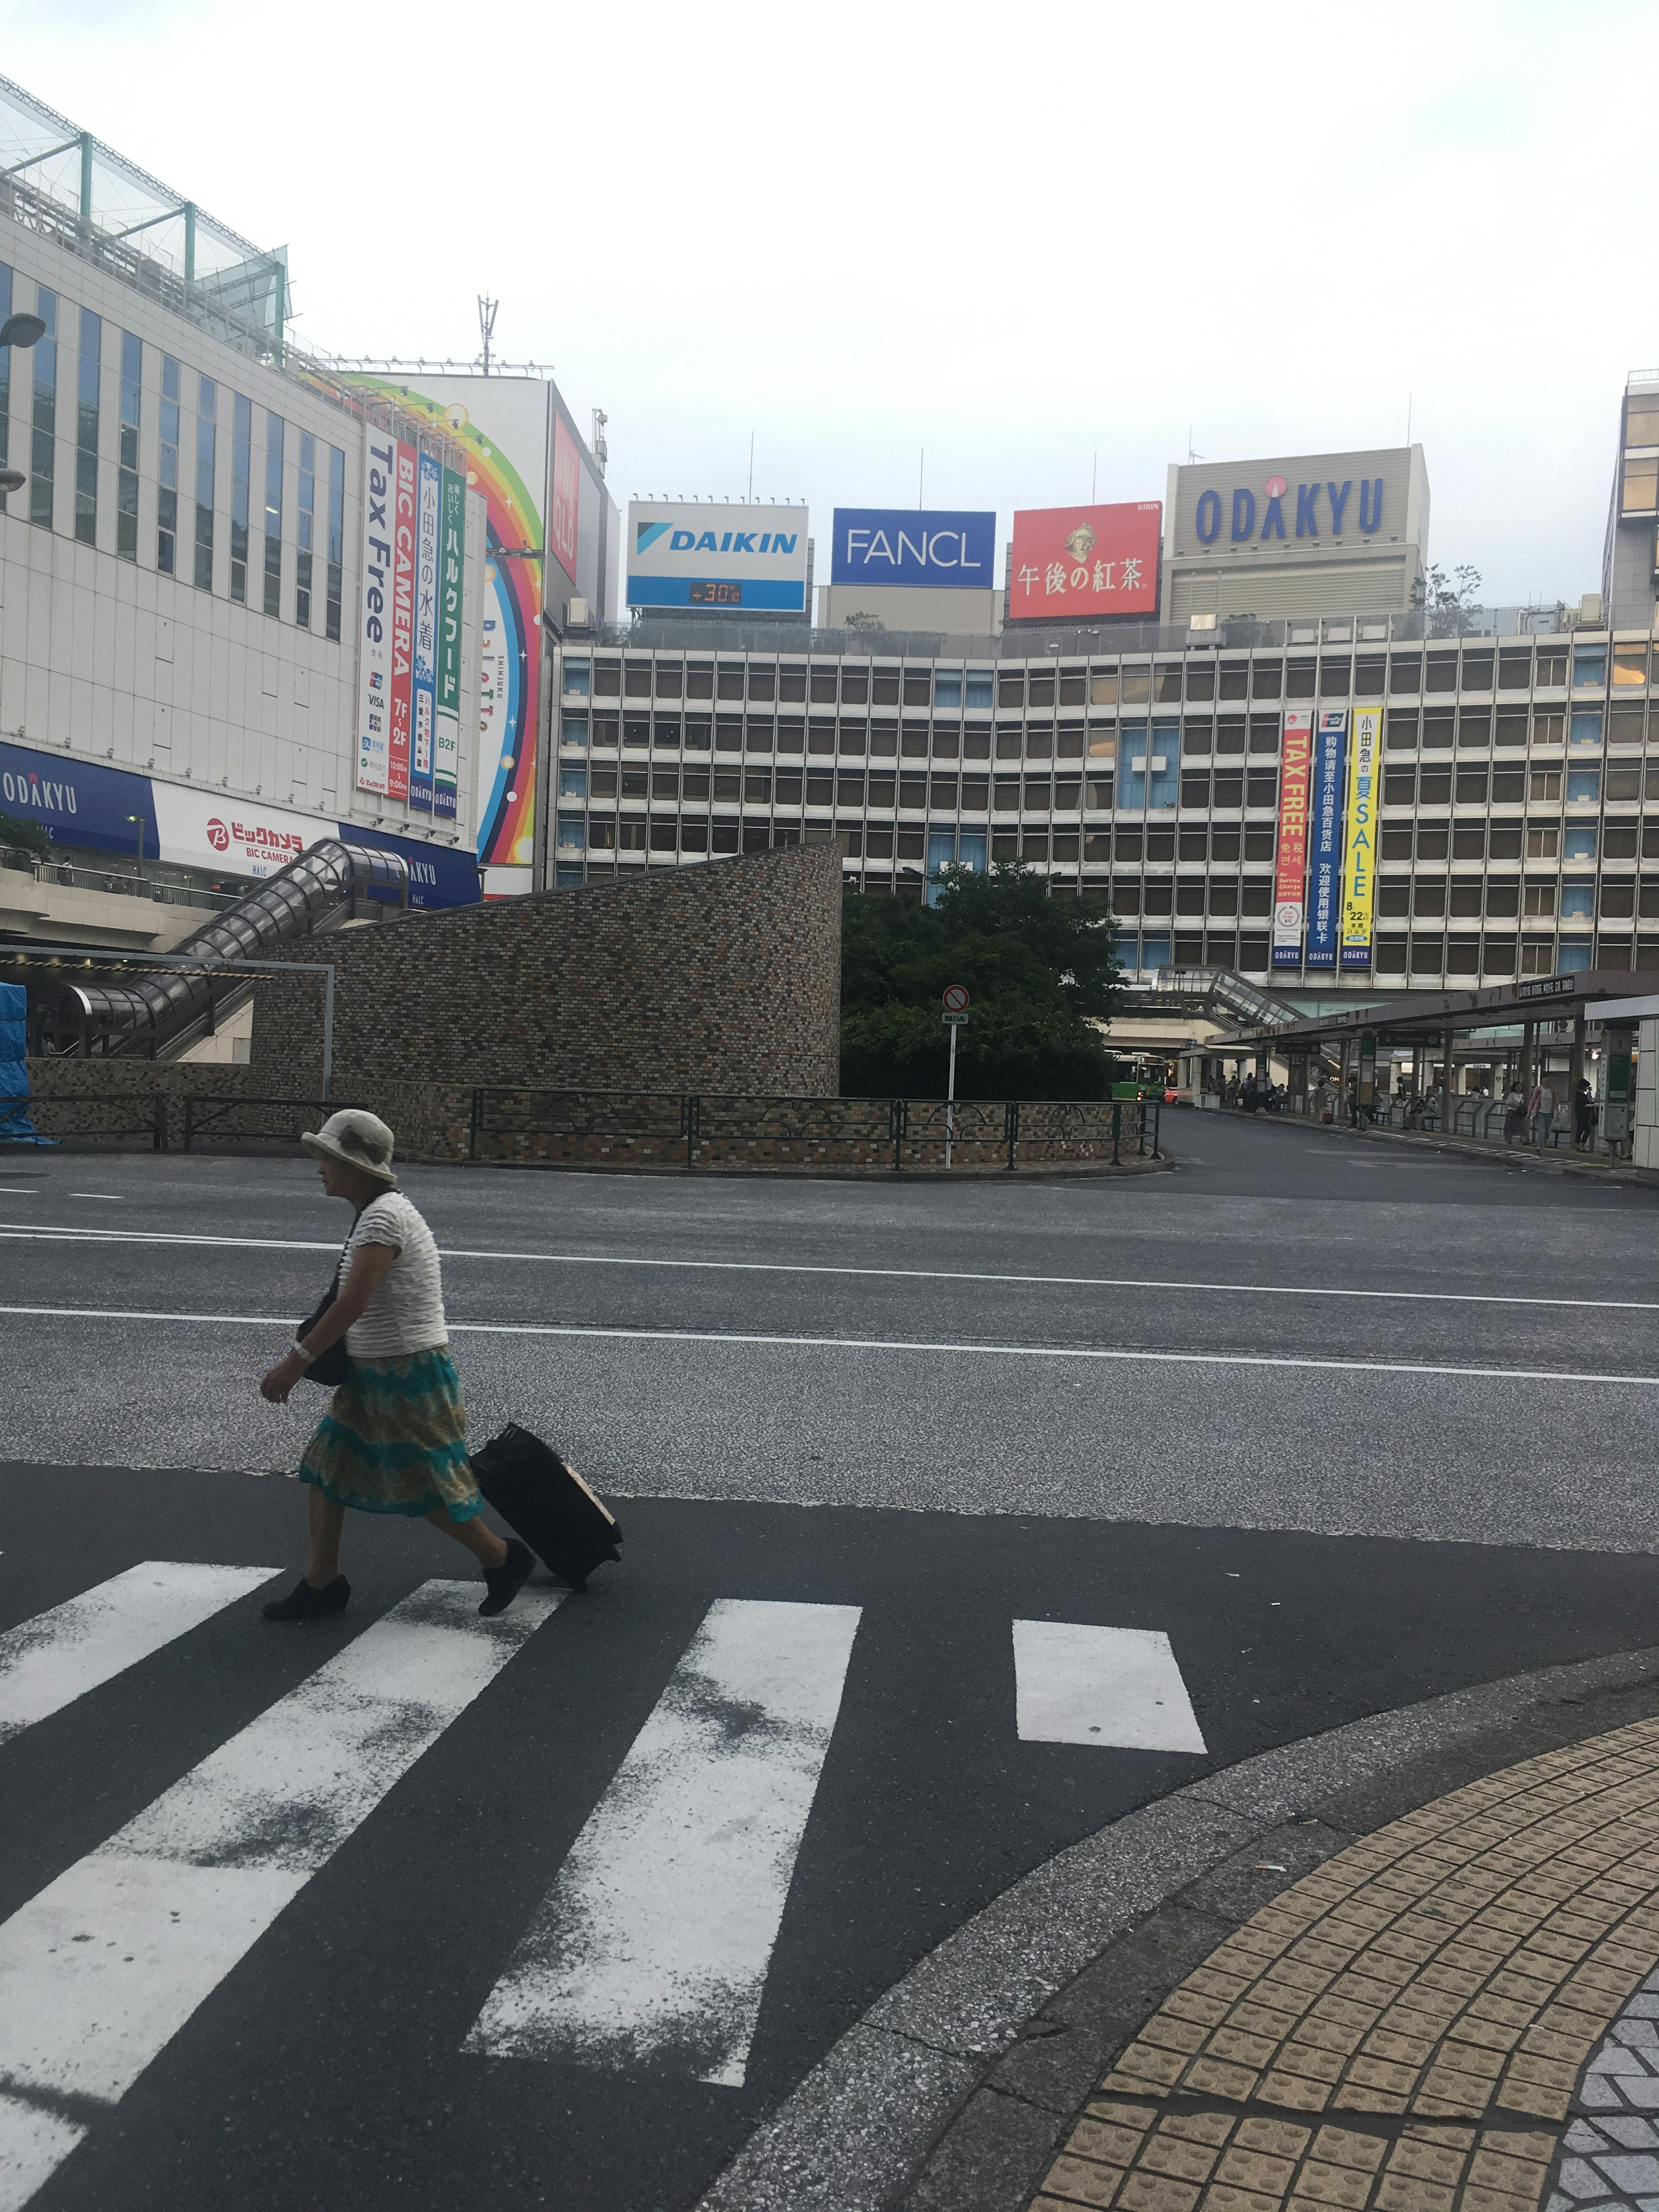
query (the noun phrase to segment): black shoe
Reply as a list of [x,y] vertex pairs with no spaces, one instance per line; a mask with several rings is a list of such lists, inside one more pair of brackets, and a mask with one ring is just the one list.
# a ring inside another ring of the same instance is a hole
[[534,1568],[534,1555],[529,1547],[516,1538],[507,1540],[507,1557],[501,1567],[484,1571],[488,1594],[478,1607],[481,1615],[492,1616],[501,1613],[510,1605]]
[[343,1613],[349,1600],[350,1584],[342,1574],[321,1589],[315,1588],[302,1577],[288,1596],[267,1602],[262,1608],[264,1618],[276,1621],[332,1618]]

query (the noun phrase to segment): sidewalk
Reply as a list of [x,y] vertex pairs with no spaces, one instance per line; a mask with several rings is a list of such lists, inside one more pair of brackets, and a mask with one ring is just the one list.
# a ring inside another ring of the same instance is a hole
[[1344,1121],[1326,1124],[1300,1115],[1261,1114],[1247,1117],[1261,1124],[1312,1130],[1321,1134],[1390,1143],[1405,1147],[1447,1152],[1492,1164],[1501,1162],[1559,1175],[1584,1175],[1598,1181],[1634,1188],[1659,1188],[1659,1174],[1607,1156],[1574,1151],[1568,1147],[1540,1149],[1536,1146],[1444,1134],[1436,1131],[1408,1131],[1376,1127],[1355,1127]]
[[1116,2206],[1134,2212],[1521,2212],[1631,2204],[1652,2212],[1659,2183],[1659,1719],[1650,1718],[1517,1764],[1450,1793],[1340,1851],[1254,1914],[1169,1996],[1103,2077],[1033,2201],[1037,2212]]

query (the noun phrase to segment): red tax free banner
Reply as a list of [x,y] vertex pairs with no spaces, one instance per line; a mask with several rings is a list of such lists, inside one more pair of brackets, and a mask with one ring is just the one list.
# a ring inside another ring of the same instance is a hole
[[562,416],[555,414],[551,498],[550,505],[549,549],[574,587],[577,581],[577,550],[580,492],[580,464],[575,442]]
[[1156,614],[1162,528],[1160,501],[1017,511],[1013,521],[1009,606],[1010,618],[1057,621],[1088,617]]
[[415,599],[417,548],[418,465],[415,447],[401,440],[397,445],[392,542],[392,672],[387,796],[404,799],[408,798],[410,752]]
[[1284,717],[1275,901],[1302,902],[1306,872],[1308,810],[1312,744],[1312,709],[1288,710]]

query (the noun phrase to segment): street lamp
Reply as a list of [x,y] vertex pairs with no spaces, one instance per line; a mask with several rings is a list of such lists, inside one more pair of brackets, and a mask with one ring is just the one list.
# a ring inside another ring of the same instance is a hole
[[[35,345],[46,333],[46,324],[39,314],[19,313],[9,315],[0,325],[0,347],[27,348]],[[0,495],[22,489],[28,480],[24,472],[9,467],[0,470]]]
[[132,813],[124,818],[137,826],[137,860],[138,878],[141,886],[143,881],[144,842],[144,818],[141,814]]

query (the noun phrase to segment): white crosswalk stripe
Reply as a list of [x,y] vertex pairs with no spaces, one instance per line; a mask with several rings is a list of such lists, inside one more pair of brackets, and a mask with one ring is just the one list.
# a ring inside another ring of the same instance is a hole
[[837,1717],[860,1609],[848,1606],[724,1600],[714,1603],[574,1846],[465,2043],[466,2051],[496,2057],[574,2058],[621,2069],[652,2061],[717,2084],[742,2085],[769,1967],[806,1824]]
[[1012,1627],[1016,1673],[1018,1733],[1024,1741],[1206,1753],[1206,1747],[1169,1638],[1163,1632],[1017,1619]]
[[276,1569],[147,1560],[0,1635],[0,1743],[58,1711],[179,1638],[280,1571]]
[[16,2212],[87,2132],[87,2107],[113,2105],[399,1778],[476,1698],[562,1601],[562,1592],[525,1591],[510,1611],[487,1620],[477,1613],[481,1586],[475,1581],[429,1581],[209,1756],[112,1838],[68,1869],[0,1926],[0,2172],[11,2174],[0,2208]]

